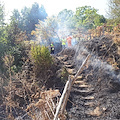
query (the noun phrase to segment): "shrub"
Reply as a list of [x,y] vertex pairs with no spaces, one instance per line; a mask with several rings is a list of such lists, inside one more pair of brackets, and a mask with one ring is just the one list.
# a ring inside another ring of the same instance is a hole
[[38,74],[43,73],[45,74],[46,72],[50,67],[53,62],[52,57],[50,55],[49,49],[47,47],[38,45],[35,45],[31,46],[31,56],[35,66],[35,71],[36,75],[40,75]]

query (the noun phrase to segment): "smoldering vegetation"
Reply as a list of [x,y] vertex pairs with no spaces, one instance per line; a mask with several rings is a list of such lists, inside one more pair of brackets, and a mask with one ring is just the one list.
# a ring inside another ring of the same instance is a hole
[[[46,76],[43,75],[42,71],[39,73],[41,77],[36,79],[35,75],[34,66],[32,62],[28,59],[26,59],[24,64],[22,67],[22,71],[14,76],[13,75],[14,81],[11,85],[12,87],[10,91],[9,86],[5,88],[6,90],[6,96],[2,99],[0,108],[1,112],[0,113],[1,119],[5,119],[10,111],[10,106],[12,106],[12,115],[10,119],[28,119],[28,120],[32,119],[28,114],[26,110],[27,105],[29,107],[30,103],[34,102],[35,103],[41,98],[40,93],[45,90],[51,88],[55,89],[59,89],[61,94],[68,76],[69,71],[62,68],[66,68],[64,64],[67,63],[67,65],[73,69],[77,72],[77,71],[89,53],[91,56],[85,69],[81,72],[81,80],[85,82],[91,86],[92,91],[87,93],[83,93],[79,92],[81,88],[77,86],[73,85],[72,90],[70,94],[70,98],[69,98],[71,102],[68,101],[67,109],[66,114],[67,112],[67,120],[96,120],[96,119],[103,120],[108,120],[112,119],[113,120],[120,119],[120,81],[120,71],[119,73],[120,68],[120,64],[119,60],[120,56],[117,52],[117,48],[110,38],[105,37],[95,38],[91,40],[80,40],[78,44],[73,47],[64,49],[61,52],[54,56],[54,64],[50,68],[50,69],[46,71]],[[84,105],[91,100],[84,100],[83,97],[89,97],[90,95],[95,98],[92,101],[93,105],[89,106]],[[85,113],[89,110],[94,111],[94,115],[91,111],[91,114]],[[12,97],[8,94],[12,89]],[[5,102],[2,104],[3,100]],[[95,114],[96,110],[98,112]],[[41,111],[37,111],[37,113]]]
[[[69,104],[67,111],[68,111],[68,120],[81,120],[79,119],[86,120],[97,120],[95,119],[104,120],[108,120],[113,119],[111,120],[116,120],[120,119],[120,62],[119,60],[120,56],[117,52],[117,49],[115,45],[110,38],[106,37],[101,37],[99,38],[95,38],[91,40],[81,41],[80,41],[78,45],[75,46],[76,50],[76,54],[75,54],[74,58],[76,65],[76,70],[78,70],[82,63],[89,53],[92,57],[89,60],[88,64],[84,70],[81,74],[82,79],[81,80],[85,82],[89,85],[90,85],[93,90],[89,94],[85,93],[83,94],[75,91],[78,89],[78,90],[81,88],[77,88],[74,84],[71,92],[70,99],[72,104]],[[89,96],[90,95],[94,97],[92,101],[93,105],[89,106],[85,106],[86,102],[90,102],[90,100],[84,100],[81,98]],[[98,109],[99,107],[99,112],[97,111],[97,107]],[[85,113],[89,111],[89,114]],[[101,114],[96,114],[98,113],[99,113]]]

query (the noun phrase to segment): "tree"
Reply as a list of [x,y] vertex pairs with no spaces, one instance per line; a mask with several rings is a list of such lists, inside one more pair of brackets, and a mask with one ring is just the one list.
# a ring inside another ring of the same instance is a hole
[[76,12],[73,19],[74,19],[75,23],[76,23],[75,26],[77,28],[83,28],[81,27],[88,29],[94,28],[95,27],[105,22],[105,17],[103,21],[103,16],[101,16],[98,14],[97,13],[98,9],[97,11],[96,9],[91,7],[92,6],[82,6],[84,7],[80,7],[76,8]]
[[38,23],[39,20],[44,21],[46,19],[47,15],[46,11],[45,10],[43,4],[40,8],[39,5],[39,4],[35,2],[32,6],[31,11],[30,9],[30,13],[28,17],[30,23],[29,26],[29,31],[32,32],[30,31],[35,30],[35,24],[39,24]]
[[24,7],[21,11],[21,20],[19,24],[19,28],[23,31],[27,31],[25,32],[29,33],[29,28],[30,20],[29,16],[30,12],[30,8]]
[[95,26],[99,26],[104,25],[102,24],[107,22],[106,18],[102,15],[96,15],[95,20],[94,18],[94,22]]
[[109,0],[109,6],[108,4],[109,8],[109,11],[110,9],[109,14],[110,12],[109,17],[112,19],[113,23],[120,23],[119,20],[120,22],[120,0]]
[[41,7],[39,9],[39,20],[45,21],[43,20],[46,19],[48,15],[46,12],[46,11],[43,5],[41,5]]
[[31,52],[32,61],[34,61],[35,69],[35,73],[37,77],[40,76],[44,76],[42,75],[46,76],[46,73],[49,68],[50,70],[50,67],[53,61],[51,56],[50,55],[49,49],[47,47],[38,45],[33,45],[35,46],[31,46],[31,50],[30,54]]
[[63,9],[65,10],[63,10],[59,12],[57,17],[59,20],[59,22],[62,29],[62,27],[65,28],[71,28],[72,19],[74,14],[75,13],[71,10]]
[[4,6],[1,1],[0,4],[0,60],[1,58],[4,54],[5,50],[6,52],[7,46],[6,48],[7,44],[7,38],[6,40],[7,37],[5,29],[5,25],[4,27],[5,24],[4,19],[5,15]]
[[97,13],[96,14],[97,10],[93,8],[92,8],[89,6],[83,6],[85,7],[80,7],[76,9],[76,13],[74,17],[74,19],[76,22],[76,27],[79,27],[77,28],[81,27],[90,28],[94,26],[94,19]]
[[6,30],[7,34],[6,32],[7,36],[7,39],[10,46],[12,46],[12,47],[16,45],[16,38],[19,33],[20,33],[20,29],[18,28],[18,24],[15,19],[11,19],[11,21],[9,25],[7,25]]
[[4,21],[5,13],[4,8],[4,4],[3,6],[2,2],[0,2],[0,27],[3,27],[4,23],[5,25]]
[[46,17],[48,18],[44,20],[46,21],[39,21],[39,24],[36,24],[36,28],[34,32],[33,30],[31,34],[36,36],[36,39],[41,42],[46,45],[46,44],[50,44],[51,40],[51,38],[57,37],[59,40],[59,37],[57,33],[58,29],[58,19],[54,16],[50,17]]
[[16,9],[14,9],[12,13],[13,15],[11,17],[13,20],[15,18],[16,21],[20,21],[21,20],[20,16],[21,18],[19,11]]
[[31,33],[32,30],[35,30],[35,24],[39,24],[38,23],[39,20],[44,21],[45,18],[46,20],[47,14],[45,10],[43,5],[42,4],[40,8],[39,5],[39,4],[35,2],[32,6],[32,7],[29,8],[25,7],[20,11],[22,12],[20,12],[16,9],[14,10],[12,15],[11,18],[15,18],[18,23],[18,26],[22,31],[26,31],[28,34]]

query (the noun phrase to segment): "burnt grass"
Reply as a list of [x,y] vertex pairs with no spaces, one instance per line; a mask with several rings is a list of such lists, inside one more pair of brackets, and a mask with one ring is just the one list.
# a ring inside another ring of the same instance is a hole
[[[85,81],[87,84],[91,85],[91,88],[93,88],[93,91],[89,93],[81,93],[75,90],[77,89],[81,89],[75,85],[73,85],[69,100],[72,102],[68,102],[67,109],[67,111],[68,115],[67,120],[119,120],[120,118],[120,56],[117,52],[117,48],[115,44],[113,43],[111,38],[105,37],[101,37],[99,38],[95,38],[92,40],[84,41],[80,41],[78,45],[74,48],[76,48],[76,53],[74,57],[74,60],[76,64],[76,70],[78,70],[78,69],[88,54],[91,54],[91,58],[90,58],[88,66],[85,68],[81,74],[82,78],[81,80]],[[99,115],[95,115],[87,114],[86,112],[90,111],[94,111],[96,107],[100,107],[101,114]],[[113,61],[117,63],[117,68],[107,61],[107,60],[111,58],[115,60]],[[82,97],[91,96],[89,95],[94,96],[94,100],[88,100],[82,99]],[[84,104],[88,102],[93,102],[93,106],[87,106]]]
[[[53,55],[54,61],[54,65],[52,65],[50,69],[46,72],[46,78],[45,78],[41,76],[40,78],[36,78],[34,74],[34,69],[33,65],[31,61],[25,61],[25,63],[22,68],[21,72],[15,75],[15,79],[13,83],[13,90],[14,92],[13,97],[13,101],[19,105],[13,109],[13,114],[14,118],[18,118],[25,115],[26,111],[25,112],[26,107],[32,100],[36,101],[40,99],[39,97],[36,99],[29,97],[34,94],[34,95],[40,91],[43,90],[42,87],[46,89],[52,88],[53,89],[59,89],[62,94],[62,92],[66,81],[64,80],[67,80],[68,74],[66,74],[65,78],[61,80],[60,72],[64,66],[64,62],[68,62],[72,67],[71,66],[72,70],[74,68],[76,72],[82,64],[89,53],[91,57],[88,62],[88,63],[80,75],[82,76],[81,80],[85,81],[88,85],[90,85],[93,90],[92,91],[87,93],[83,93],[79,92],[82,88],[78,87],[77,85],[73,85],[72,88],[67,105],[66,112],[67,120],[119,120],[120,118],[120,55],[118,54],[116,45],[113,42],[111,38],[103,36],[104,37],[95,38],[91,40],[79,41],[79,42],[76,46],[71,48],[67,48],[63,50],[59,53],[55,55]],[[0,110],[0,120],[4,119],[8,116],[6,114],[5,105],[1,103]],[[101,114],[96,116],[97,115],[92,115],[85,113],[90,110],[93,111],[96,107],[100,107]],[[94,100],[89,100],[83,99],[83,97],[87,97],[88,96],[94,96]],[[84,104],[88,102],[92,102],[95,103],[91,106],[89,106]],[[22,119],[26,119],[31,120],[31,118],[27,115]],[[60,60],[58,57],[64,57],[62,56],[66,56]],[[26,84],[25,88],[23,85],[24,81]],[[16,91],[20,91],[20,93],[18,92],[16,97]],[[32,83],[36,82],[36,84]],[[30,85],[33,84],[32,86]]]

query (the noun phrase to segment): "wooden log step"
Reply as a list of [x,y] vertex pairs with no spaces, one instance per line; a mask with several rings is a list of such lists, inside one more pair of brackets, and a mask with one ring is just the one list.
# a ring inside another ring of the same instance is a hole
[[83,90],[75,89],[73,90],[81,93],[88,93],[93,92],[94,89],[92,87],[91,89],[87,89]]
[[82,84],[78,86],[81,88],[90,88],[90,85],[86,84]]
[[64,61],[64,65],[72,65],[70,63],[66,61],[65,63]]
[[80,76],[77,76],[76,82],[78,80],[80,80],[84,77]]
[[83,99],[88,100],[93,100],[94,98],[94,96],[85,96],[87,97],[82,97]]
[[92,107],[95,106],[95,102],[87,102],[83,104],[86,106]]
[[67,73],[74,75],[72,74],[76,74],[75,69],[65,69],[69,72]]
[[76,81],[73,83],[78,84],[85,84],[87,82],[80,80],[82,81]]
[[[78,81],[82,79],[82,76],[77,76],[76,81]],[[71,75],[71,77],[73,80],[75,76],[73,75]]]
[[72,68],[70,69],[74,68],[74,65],[65,65],[66,68]]

